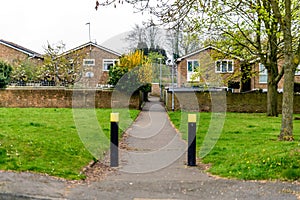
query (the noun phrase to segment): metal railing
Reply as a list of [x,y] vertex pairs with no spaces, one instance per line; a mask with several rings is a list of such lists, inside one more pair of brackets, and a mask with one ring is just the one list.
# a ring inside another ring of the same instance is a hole
[[[26,87],[62,87],[71,88],[75,85],[67,82],[58,82],[58,83],[54,81],[17,81],[11,81],[8,85],[8,87],[21,87],[19,88]],[[104,90],[107,89],[111,89],[115,87],[113,85],[105,84],[96,84],[96,89],[100,89]],[[85,86],[83,85],[82,87],[84,88]]]

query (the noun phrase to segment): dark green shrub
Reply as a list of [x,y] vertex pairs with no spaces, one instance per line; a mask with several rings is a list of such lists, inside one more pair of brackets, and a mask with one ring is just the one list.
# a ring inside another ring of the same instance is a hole
[[115,86],[123,76],[127,73],[128,73],[128,69],[129,68],[125,67],[114,66],[109,69],[109,79],[108,84],[113,85]]
[[236,89],[240,89],[240,82],[234,81],[228,81],[228,88]]
[[10,75],[12,71],[12,69],[11,65],[3,61],[0,61],[0,88],[5,88],[7,84],[8,84],[10,79]]

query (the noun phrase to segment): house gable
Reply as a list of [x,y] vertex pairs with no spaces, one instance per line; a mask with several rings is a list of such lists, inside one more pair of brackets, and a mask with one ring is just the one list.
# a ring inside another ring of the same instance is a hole
[[62,55],[66,55],[72,53],[72,52],[84,49],[91,48],[96,48],[107,53],[115,55],[119,57],[121,56],[121,54],[117,52],[107,48],[99,45],[95,43],[91,42],[89,42],[84,44],[69,50],[62,54]]
[[122,55],[119,53],[102,46],[96,44],[92,42],[88,42],[88,43],[81,45],[66,52],[61,55],[62,56],[66,56],[76,51],[79,51],[84,55],[82,63],[83,63],[83,79],[87,79],[95,85],[96,84],[107,84],[107,83],[109,76],[108,72],[107,67],[108,62],[116,60]]
[[36,52],[19,45],[11,42],[0,39],[0,58],[10,63],[13,63],[16,59],[23,60],[29,58],[39,59],[42,60],[43,58],[44,57],[40,54]]
[[[213,84],[217,82],[223,82],[221,79],[225,80],[240,70],[240,66],[241,58],[230,55],[223,52],[219,49],[212,46],[208,46],[192,53],[177,59],[178,75],[177,80],[178,78],[178,85],[179,87],[183,86],[188,85],[189,82],[197,82],[209,84]],[[201,79],[191,79],[193,71],[191,68],[193,62],[198,62],[199,68],[201,72]],[[219,68],[217,68],[217,63],[219,63]]]

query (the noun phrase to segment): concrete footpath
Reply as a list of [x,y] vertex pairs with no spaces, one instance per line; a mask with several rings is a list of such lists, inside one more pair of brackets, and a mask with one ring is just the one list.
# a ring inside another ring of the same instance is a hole
[[[128,130],[120,152],[120,166],[110,173],[102,180],[86,182],[71,182],[41,175],[26,173],[0,172],[0,199],[98,199],[102,200],[121,199],[131,200],[178,199],[204,200],[213,199],[229,199],[264,200],[269,199],[300,200],[300,183],[271,182],[263,181],[246,181],[222,179],[213,177],[203,171],[199,166],[195,167],[186,167],[186,155],[187,145],[173,127],[170,122],[163,106],[156,98],[152,97],[145,105],[142,111],[137,119]],[[106,160],[105,164],[110,165]]]

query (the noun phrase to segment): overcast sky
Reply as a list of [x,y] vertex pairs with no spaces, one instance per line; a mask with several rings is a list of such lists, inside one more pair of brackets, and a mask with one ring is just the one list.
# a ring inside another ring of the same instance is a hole
[[147,15],[139,13],[134,13],[131,5],[118,6],[117,8],[109,7],[99,7],[98,11],[94,10],[95,4],[95,0],[1,0],[1,6],[0,19],[1,25],[0,38],[12,42],[16,43],[39,53],[44,53],[43,47],[47,46],[47,42],[54,44],[60,41],[65,42],[67,50],[76,47],[89,41],[89,26],[85,24],[90,21],[91,35],[91,39],[101,45],[115,36],[132,30],[135,24],[142,25],[142,21],[146,21]]

